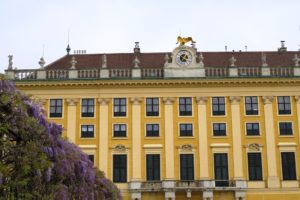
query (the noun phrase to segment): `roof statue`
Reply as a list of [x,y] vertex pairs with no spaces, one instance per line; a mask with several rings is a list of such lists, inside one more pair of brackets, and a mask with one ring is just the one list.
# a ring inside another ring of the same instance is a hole
[[192,37],[188,37],[184,38],[185,37],[178,36],[177,39],[177,43],[176,44],[180,43],[180,46],[185,45],[185,43],[190,42],[195,43],[195,41],[193,41]]
[[8,70],[12,70],[13,68],[13,60],[12,62],[13,58],[13,55],[8,55],[9,60],[8,63]]

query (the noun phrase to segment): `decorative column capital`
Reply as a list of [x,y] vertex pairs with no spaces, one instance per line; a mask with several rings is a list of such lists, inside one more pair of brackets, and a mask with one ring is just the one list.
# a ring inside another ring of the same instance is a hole
[[173,103],[175,99],[174,97],[165,97],[164,96],[163,101],[166,105],[170,105],[173,104]]
[[100,105],[108,105],[108,104],[110,100],[109,98],[98,98],[97,100]]
[[296,103],[299,104],[300,104],[300,95],[296,96],[295,97]]
[[77,98],[70,98],[66,99],[66,101],[69,107],[70,106],[76,106],[76,105],[79,101],[79,99]]
[[142,98],[140,97],[134,97],[130,98],[130,100],[131,101],[133,105],[140,105],[141,101],[142,103]]
[[206,104],[208,97],[204,96],[200,96],[196,97],[197,104],[200,105],[206,105]]
[[263,99],[263,103],[266,104],[272,104],[274,97],[275,96],[263,96],[262,99]]
[[241,97],[239,96],[230,96],[229,99],[232,105],[233,104],[239,104],[241,99]]

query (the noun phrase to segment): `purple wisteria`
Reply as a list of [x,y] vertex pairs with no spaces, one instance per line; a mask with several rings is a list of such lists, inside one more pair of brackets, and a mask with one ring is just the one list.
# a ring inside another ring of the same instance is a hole
[[121,199],[120,192],[114,184],[104,176],[102,172],[94,168],[93,164],[83,152],[75,145],[62,138],[61,134],[62,132],[61,126],[47,121],[45,117],[45,112],[39,104],[35,103],[27,96],[23,94],[10,82],[0,77],[0,156],[1,160],[0,167],[0,195],[9,199],[55,199],[59,200],[78,199],[86,200],[107,199]]

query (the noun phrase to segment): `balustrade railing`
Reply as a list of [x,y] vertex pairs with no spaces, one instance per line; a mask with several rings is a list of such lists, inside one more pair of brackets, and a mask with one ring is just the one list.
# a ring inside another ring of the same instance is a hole
[[68,70],[47,70],[46,73],[46,78],[49,79],[67,79],[68,77]]
[[229,76],[229,69],[227,68],[221,67],[215,68],[216,67],[212,68],[205,68],[205,73],[206,77],[225,77]]
[[[132,69],[117,69],[91,69],[69,70],[68,69],[62,70],[55,70],[57,69],[49,70],[38,69],[18,70],[5,70],[6,74],[13,80],[24,80],[47,79],[66,79],[71,78],[86,79],[117,78],[124,78],[128,79],[133,77],[133,73]],[[234,69],[226,67],[206,67],[205,70],[205,78],[214,78],[237,77],[268,77],[266,76],[275,77],[285,77],[300,76],[300,72],[299,68],[291,67],[271,67],[267,68],[257,67],[237,67]],[[139,73],[134,72],[134,78],[150,79],[152,78],[159,79],[164,78],[164,69],[160,68],[150,69],[141,68]]]

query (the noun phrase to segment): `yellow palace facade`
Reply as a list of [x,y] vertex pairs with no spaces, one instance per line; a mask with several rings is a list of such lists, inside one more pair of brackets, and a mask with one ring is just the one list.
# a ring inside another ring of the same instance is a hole
[[283,43],[278,51],[268,52],[198,52],[194,43],[190,46],[182,44],[171,52],[159,53],[142,53],[137,42],[133,53],[115,54],[87,54],[83,51],[78,51],[74,54],[68,54],[45,67],[42,58],[40,62],[41,68],[33,70],[13,70],[11,59],[6,73],[9,78],[15,81],[17,87],[42,103],[49,120],[60,124],[64,130],[63,135],[89,155],[95,166],[105,172],[106,176],[116,183],[121,190],[124,199],[142,200],[151,199],[203,199],[208,200],[234,199],[238,200],[277,199],[300,199],[300,187],[299,183],[300,171],[299,147],[300,143],[300,81],[299,52],[287,51]]

